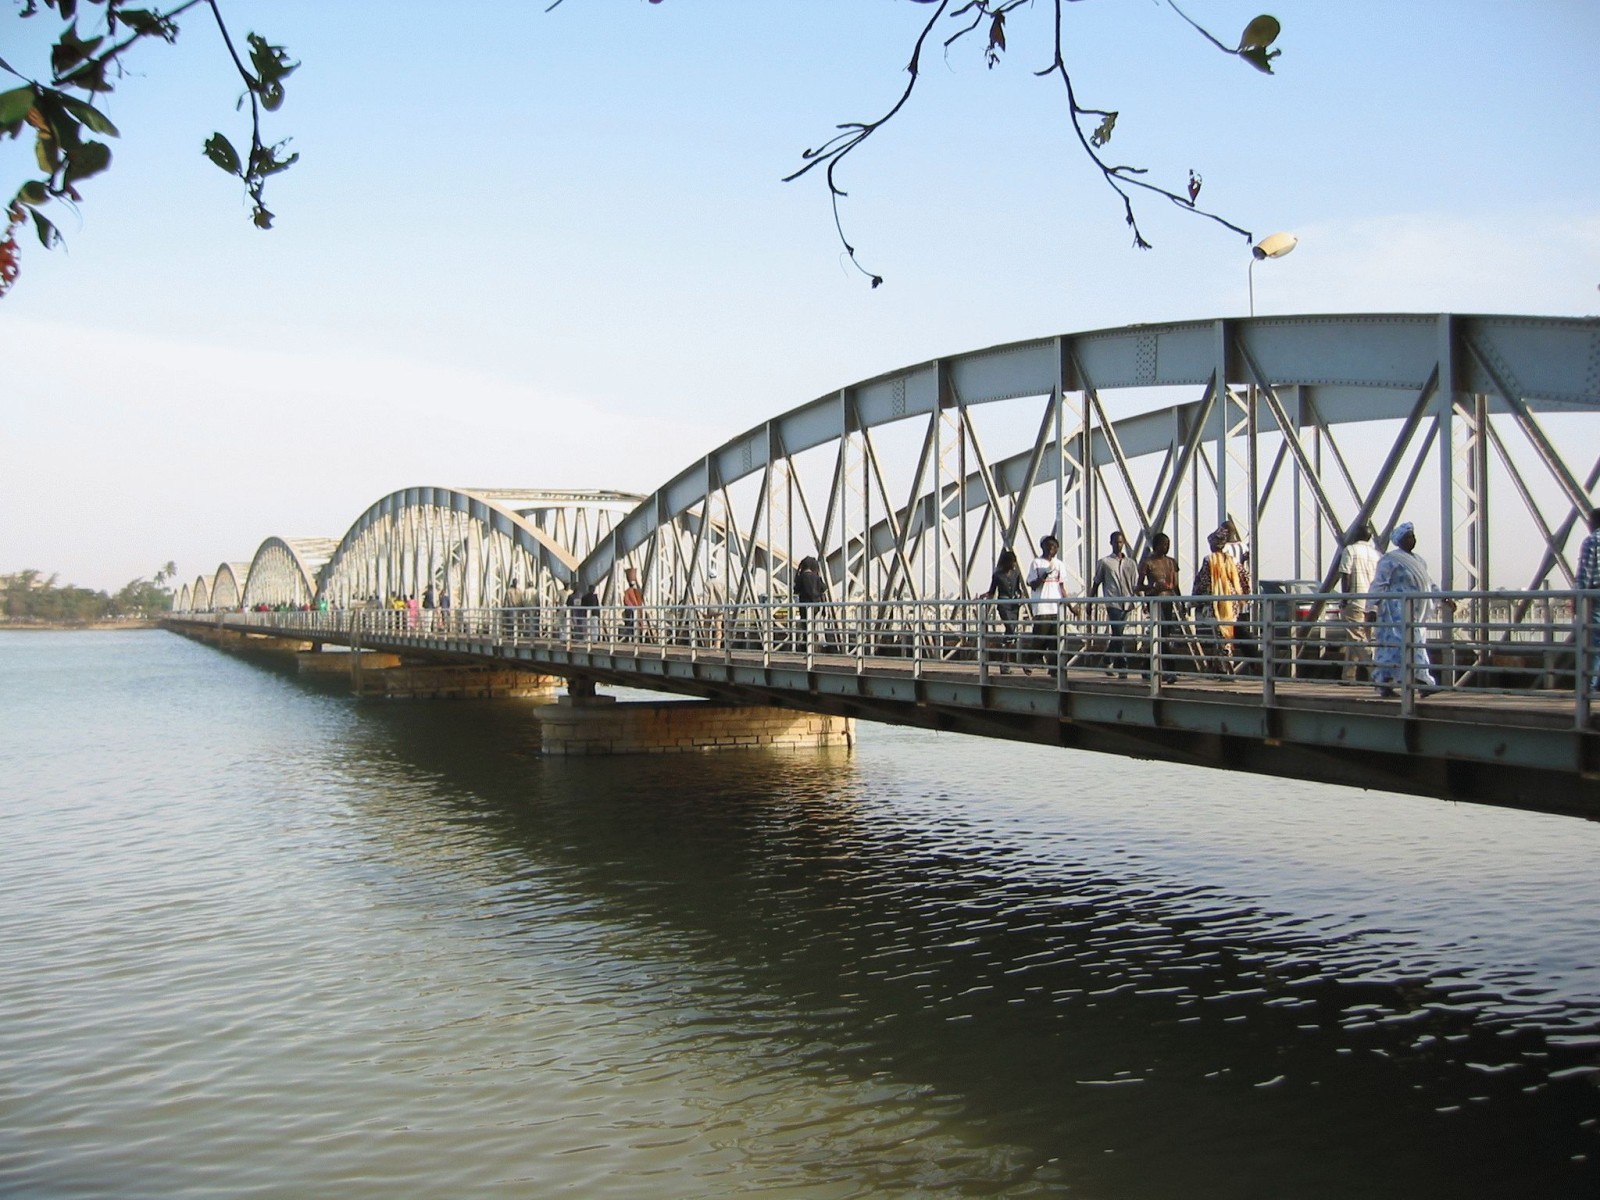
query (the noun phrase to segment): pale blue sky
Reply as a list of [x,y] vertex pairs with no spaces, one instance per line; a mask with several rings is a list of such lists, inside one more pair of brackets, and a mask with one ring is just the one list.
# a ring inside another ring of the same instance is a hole
[[[34,565],[92,587],[113,587],[174,557],[186,579],[252,553],[265,536],[337,536],[380,494],[412,484],[653,488],[699,453],[764,418],[870,374],[998,341],[1134,322],[1240,314],[1246,307],[1247,246],[1229,233],[1152,198],[1139,209],[1154,251],[1132,251],[1117,200],[1069,142],[1058,86],[1031,73],[1047,63],[1048,4],[1017,13],[1003,65],[985,70],[978,41],[929,62],[914,106],[844,168],[846,224],[864,262],[887,278],[876,292],[842,262],[821,180],[778,182],[838,121],[875,116],[891,103],[925,7],[900,0],[567,0],[556,10],[505,0],[228,0],[234,31],[263,31],[303,63],[269,129],[303,156],[268,192],[279,228],[254,231],[239,192],[199,152],[214,128],[241,142],[245,124],[214,31],[196,14],[177,47],[145,47],[108,109],[123,131],[112,172],[86,185],[82,219],[56,212],[70,247],[50,255],[28,242],[22,280],[0,308],[0,573]],[[1590,0],[1288,1],[1265,6],[1283,22],[1278,74],[1269,78],[1215,51],[1154,0],[1088,0],[1066,10],[1080,99],[1122,111],[1112,150],[1176,185],[1198,169],[1206,201],[1259,235],[1287,228],[1303,240],[1293,256],[1257,269],[1258,312],[1489,310],[1576,315],[1600,311],[1599,5]],[[1227,41],[1262,7],[1229,0],[1188,0],[1184,9]],[[0,189],[9,196],[31,163],[31,145],[0,143]],[[0,54],[27,57],[11,11],[0,19]]]

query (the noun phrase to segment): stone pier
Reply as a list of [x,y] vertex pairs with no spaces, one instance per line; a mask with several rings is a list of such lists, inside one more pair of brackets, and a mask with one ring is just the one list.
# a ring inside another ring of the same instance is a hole
[[242,653],[277,656],[291,656],[315,650],[315,643],[311,641],[268,634],[245,633],[219,628],[200,633],[200,638],[221,649]]
[[303,675],[331,675],[350,674],[362,670],[385,670],[400,667],[402,662],[400,655],[379,651],[361,650],[357,651],[326,650],[302,652],[296,656],[297,672]]
[[610,702],[608,698],[562,698],[558,703],[537,708],[542,754],[556,756],[693,753],[743,749],[792,749],[854,746],[855,719],[770,707],[727,705],[697,700]]
[[557,677],[503,667],[466,664],[415,664],[401,661],[398,665],[372,666],[362,661],[351,672],[352,690],[360,697],[392,699],[448,699],[536,697],[553,695],[565,682]]

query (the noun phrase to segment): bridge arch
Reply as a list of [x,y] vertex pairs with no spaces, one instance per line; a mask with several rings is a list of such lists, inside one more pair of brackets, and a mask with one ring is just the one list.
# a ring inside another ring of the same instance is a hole
[[337,607],[352,607],[371,600],[432,594],[456,607],[562,603],[575,581],[579,547],[587,551],[610,533],[615,518],[636,506],[639,498],[629,493],[416,487],[390,493],[368,508],[340,540],[317,576],[318,594]]
[[215,611],[226,611],[241,608],[250,564],[243,562],[222,562],[212,577],[210,593],[210,606]]
[[197,612],[208,612],[212,610],[211,599],[211,593],[213,576],[203,574],[196,577],[190,593],[190,611]]
[[270,537],[261,544],[251,562],[242,594],[242,604],[247,608],[263,603],[270,606],[285,605],[296,607],[310,605],[317,597],[317,574],[330,559],[338,544],[334,538],[307,538],[289,539]]
[[[1371,518],[1383,535],[1403,515],[1427,514],[1439,576],[1446,587],[1485,588],[1491,584],[1490,529],[1533,547],[1532,584],[1571,582],[1571,552],[1599,475],[1600,321],[1543,317],[1382,314],[1201,321],[1113,329],[1018,342],[924,363],[855,384],[761,423],[696,461],[646,498],[579,567],[587,582],[613,578],[623,560],[649,562],[656,595],[688,598],[714,578],[750,580],[772,595],[787,591],[787,564],[810,552],[819,556],[838,600],[970,595],[984,587],[997,549],[1011,543],[1023,554],[1045,532],[1057,533],[1077,591],[1085,588],[1111,528],[1122,528],[1136,545],[1159,528],[1173,535],[1181,561],[1192,570],[1208,531],[1230,515],[1256,553],[1257,576],[1327,583],[1344,531]],[[718,545],[701,538],[690,555],[654,552],[686,517],[727,532]]]

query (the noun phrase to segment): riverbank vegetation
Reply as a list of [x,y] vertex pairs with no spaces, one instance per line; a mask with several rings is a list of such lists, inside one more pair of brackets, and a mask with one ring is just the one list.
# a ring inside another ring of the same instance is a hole
[[38,569],[26,569],[13,574],[0,575],[0,615],[6,623],[28,625],[85,625],[111,620],[146,618],[170,611],[174,595],[164,585],[173,575],[170,562],[150,579],[142,577],[130,581],[114,594],[58,582],[58,574],[46,576]]

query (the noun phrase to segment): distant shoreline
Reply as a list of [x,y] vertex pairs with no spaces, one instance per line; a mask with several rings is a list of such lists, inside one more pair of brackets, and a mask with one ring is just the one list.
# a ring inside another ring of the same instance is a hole
[[154,619],[131,619],[81,622],[0,621],[0,632],[13,630],[29,632],[138,630],[159,628],[159,621]]

